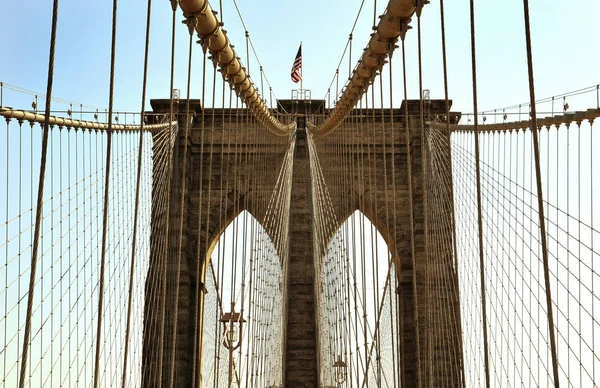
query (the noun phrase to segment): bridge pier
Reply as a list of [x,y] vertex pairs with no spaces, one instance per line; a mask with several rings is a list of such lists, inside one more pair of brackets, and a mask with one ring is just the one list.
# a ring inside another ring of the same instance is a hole
[[[329,187],[334,210],[341,224],[356,210],[362,211],[375,225],[386,240],[396,263],[397,295],[401,312],[399,332],[401,339],[401,387],[418,387],[417,359],[421,365],[422,386],[426,386],[430,380],[447,382],[449,386],[461,386],[462,361],[461,338],[454,336],[460,329],[459,305],[456,279],[445,279],[440,287],[425,293],[426,277],[424,192],[426,188],[423,172],[422,127],[418,114],[418,101],[408,101],[411,133],[411,143],[406,145],[403,109],[394,109],[393,145],[373,144],[374,167],[364,166],[363,177],[342,169],[340,162],[333,155],[319,154],[325,181]],[[266,206],[253,206],[257,203],[267,203],[275,187],[279,171],[271,168],[259,172],[250,164],[241,162],[253,159],[238,156],[234,160],[231,139],[240,135],[234,142],[247,145],[242,151],[247,153],[260,152],[266,166],[279,166],[287,148],[288,139],[266,136],[260,148],[256,143],[256,134],[264,135],[264,130],[255,125],[240,131],[239,127],[225,121],[211,125],[212,114],[205,114],[204,132],[200,115],[195,113],[190,141],[182,253],[179,301],[174,301],[167,296],[162,363],[157,357],[160,340],[156,335],[144,337],[143,386],[160,386],[156,380],[156,369],[163,369],[162,386],[167,386],[166,377],[170,368],[172,331],[171,312],[176,302],[179,309],[178,317],[175,365],[175,386],[188,387],[192,385],[210,387],[212,383],[204,381],[198,367],[201,361],[194,353],[194,340],[197,347],[201,346],[203,294],[197,295],[196,290],[202,291],[210,247],[228,224],[243,210],[247,210],[264,226]],[[284,326],[283,365],[284,386],[289,388],[319,387],[319,358],[316,298],[312,195],[307,135],[304,129],[297,129],[293,160],[288,261],[286,315]],[[171,204],[169,214],[153,209],[153,230],[170,222],[171,230],[167,250],[169,279],[173,279],[177,254],[179,176],[183,162],[182,130],[173,149]],[[160,294],[146,301],[145,332],[155,332],[162,317],[158,306],[163,302]],[[411,231],[407,165],[407,152],[411,152],[413,169],[412,179],[413,189],[414,234],[416,267],[412,265]],[[395,168],[395,187],[385,187],[381,169],[376,166],[384,161]],[[160,272],[161,244],[153,241],[149,274]],[[364,176],[375,176],[373,203],[366,204]],[[333,141],[342,144],[365,142],[356,136],[331,136],[314,142]],[[432,311],[427,309],[434,297],[447,303],[443,311]],[[155,112],[168,111],[168,100],[153,100]],[[211,148],[213,168],[210,173],[199,176],[200,164],[206,172]],[[394,214],[386,214],[386,202],[391,204],[394,194],[397,206]],[[434,332],[430,329],[430,317],[445,322]],[[451,242],[453,231],[448,228],[435,231]],[[348,156],[357,163],[362,159],[360,147],[352,147],[357,153]],[[431,114],[443,113],[440,101],[431,105]],[[447,317],[439,315],[448,309],[458,313]],[[339,177],[343,177],[344,187],[334,187]],[[214,138],[209,142],[209,129],[216,127]],[[452,265],[452,252],[448,252],[446,265]],[[155,166],[155,179],[159,178],[161,166]],[[186,101],[180,101],[178,106],[182,114]],[[449,156],[439,164],[450,166]],[[259,180],[246,178],[261,173]],[[180,115],[180,121],[183,126],[186,115]],[[196,113],[203,108],[197,102]],[[261,182],[260,187],[253,186],[252,182]]]
[[287,316],[285,332],[285,387],[310,388],[318,386],[319,377],[318,372],[318,344],[316,331],[315,274],[314,241],[312,232],[313,214],[311,197],[309,156],[305,129],[297,129],[296,134],[296,142],[293,162],[292,193],[290,213],[290,242],[287,281]]

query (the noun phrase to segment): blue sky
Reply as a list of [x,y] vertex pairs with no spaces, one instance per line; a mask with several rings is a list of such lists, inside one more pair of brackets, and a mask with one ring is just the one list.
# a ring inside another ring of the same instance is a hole
[[[289,73],[299,42],[303,41],[304,87],[312,90],[313,98],[323,98],[332,79],[362,0],[295,1],[287,0],[237,1],[266,74],[278,98],[289,98],[291,89],[298,87],[290,80]],[[600,13],[600,3],[594,0],[579,1],[577,5],[565,0],[531,0],[531,11],[537,97],[542,98],[600,83],[598,71],[600,52],[594,48],[599,31],[597,17]],[[55,96],[104,109],[108,104],[111,1],[89,2],[62,0],[60,4],[54,89]],[[502,2],[476,1],[479,104],[480,110],[497,108],[528,101],[522,0],[507,0]],[[41,92],[45,90],[52,1],[31,1],[3,3],[3,22],[0,26],[0,35],[6,38],[0,63],[0,81]],[[115,110],[139,111],[140,105],[146,1],[119,2]],[[446,17],[451,98],[455,100],[454,109],[472,112],[469,19],[469,1],[446,1]],[[168,97],[169,88],[171,9],[167,0],[153,2],[148,98]],[[424,87],[431,89],[432,98],[443,98],[439,11],[439,1],[432,1],[422,13],[423,41]],[[230,39],[246,63],[244,30],[231,0],[223,0],[223,17]],[[352,67],[368,40],[373,17],[374,0],[366,0],[354,34]],[[178,24],[175,86],[185,95],[187,56],[187,28]],[[415,19],[407,39],[407,58],[409,69],[409,98],[419,97]],[[196,45],[194,52],[196,58],[191,94],[198,99],[201,95],[201,49]],[[394,63],[396,106],[401,97],[400,55]],[[258,66],[251,53],[250,74],[259,84]],[[340,70],[343,81],[347,73],[348,61],[346,57]],[[387,2],[380,0],[376,2],[379,15]],[[583,109],[595,105],[595,95],[585,107],[573,107]],[[184,18],[178,9],[177,23]],[[213,0],[213,8],[218,9],[220,4]]]
[[[295,1],[287,0],[237,1],[258,54],[276,95],[281,98],[289,98],[291,89],[298,87],[290,79],[289,72],[299,44],[303,40],[304,86],[312,91],[315,98],[323,98],[333,77],[362,0]],[[600,6],[598,0],[582,0],[576,3],[564,0],[531,0],[532,33],[537,96],[543,98],[600,83],[600,52],[596,47],[600,29],[597,22]],[[108,105],[111,2],[60,0],[54,87],[54,96],[103,109]],[[529,98],[527,80],[522,0],[495,2],[476,0],[479,103],[481,111],[527,102]],[[3,49],[0,58],[0,81],[42,93],[46,90],[47,64],[52,1],[7,2],[2,5],[0,34],[3,38]],[[146,1],[120,1],[116,71],[115,110],[139,111],[140,105],[146,10]],[[446,17],[450,82],[450,96],[454,101],[454,109],[466,112],[472,111],[470,55],[469,1],[446,1]],[[5,203],[18,188],[26,194],[20,196],[18,211],[32,207],[34,195],[27,182],[18,185],[20,171],[36,170],[39,149],[32,148],[39,130],[34,131],[7,131],[0,142],[0,150],[6,150],[1,159],[0,176],[6,177]],[[166,98],[169,94],[171,10],[168,0],[154,1],[152,24],[148,98]],[[439,1],[433,1],[423,12],[423,43],[424,87],[430,89],[432,98],[442,98],[444,93],[440,41]],[[186,27],[178,23],[183,17],[180,9],[177,13],[177,49],[175,86],[185,95],[188,35]],[[374,0],[366,0],[354,34],[352,63],[353,67],[371,32]],[[245,41],[243,28],[231,0],[223,0],[225,27],[245,64]],[[419,98],[415,19],[407,38],[409,98]],[[84,176],[92,175],[92,152],[86,153],[90,156],[89,166],[67,178],[55,173],[50,175],[46,198],[60,192],[55,201],[63,201],[62,180],[68,186],[72,178],[81,183]],[[573,174],[552,184],[549,199],[562,207],[566,203],[558,192],[560,185],[576,193]],[[201,96],[201,49],[196,45],[191,96],[196,99]],[[5,90],[4,104],[29,110],[32,97]],[[402,97],[400,55],[394,56],[395,106],[399,106]],[[570,100],[571,110],[596,107],[596,94],[587,94],[576,101]],[[252,78],[259,84],[260,77],[256,60],[251,56],[250,66]],[[66,147],[54,145],[54,164],[63,163],[58,157]],[[341,81],[347,76],[348,60],[346,56],[340,69]],[[557,162],[566,162],[565,151],[557,147]],[[7,207],[1,216],[8,220],[17,207]],[[24,136],[21,147],[10,147],[17,139],[17,133]],[[64,103],[53,103],[53,110],[67,109]],[[91,312],[95,303],[88,308],[77,303],[75,308]],[[73,163],[83,156],[72,155],[64,163]],[[381,13],[386,2],[379,0],[377,14]],[[91,183],[82,190],[95,190],[97,184]],[[591,187],[597,185],[590,167]],[[51,201],[44,211],[49,212],[56,204]],[[73,193],[82,189],[82,183],[74,186]],[[82,142],[76,137],[68,147]],[[596,199],[590,194],[589,207]]]

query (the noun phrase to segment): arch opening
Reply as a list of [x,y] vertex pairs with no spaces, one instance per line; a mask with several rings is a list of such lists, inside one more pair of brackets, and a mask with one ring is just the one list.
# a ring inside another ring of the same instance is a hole
[[317,269],[317,297],[320,369],[320,386],[360,387],[365,386],[394,387],[400,384],[399,368],[400,364],[400,308],[396,296],[396,271],[391,252],[384,238],[377,228],[364,213],[356,209],[338,229],[331,239]]
[[283,275],[281,262],[274,244],[262,225],[245,209],[235,217],[212,244],[206,255],[205,288],[202,335],[202,379],[205,386],[228,387],[231,380],[235,386],[278,386],[282,384],[283,324]]

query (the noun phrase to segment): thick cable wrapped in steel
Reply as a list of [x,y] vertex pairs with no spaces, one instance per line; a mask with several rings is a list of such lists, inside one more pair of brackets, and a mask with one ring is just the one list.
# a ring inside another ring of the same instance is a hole
[[[108,128],[108,124],[95,121],[76,120],[76,119],[52,116],[50,116],[48,120],[49,125],[68,128],[87,130],[97,130],[106,131]],[[0,107],[0,115],[8,120],[13,119],[20,121],[27,121],[31,123],[36,123],[43,124],[46,120],[45,115],[19,110],[15,110],[11,108]],[[141,128],[140,124],[112,124],[112,131],[137,131]],[[144,130],[149,131],[153,131],[165,128],[176,124],[176,120],[171,123],[147,124],[144,125]]]
[[385,63],[390,51],[394,49],[395,44],[401,34],[401,22],[408,22],[416,10],[415,0],[390,0],[384,13],[380,18],[380,21],[355,69],[345,90],[334,108],[322,124],[315,126],[308,123],[309,128],[316,134],[325,135],[336,129],[346,118],[374,80],[377,72],[381,70]]
[[220,68],[224,79],[228,81],[239,97],[243,99],[250,110],[259,122],[264,125],[272,132],[281,136],[287,136],[295,128],[295,124],[285,125],[271,115],[270,111],[264,104],[259,94],[258,89],[248,77],[246,70],[242,65],[233,47],[230,43],[216,15],[206,0],[180,0],[179,4],[186,17],[196,17],[197,22],[195,28],[197,33],[212,56],[214,61]]

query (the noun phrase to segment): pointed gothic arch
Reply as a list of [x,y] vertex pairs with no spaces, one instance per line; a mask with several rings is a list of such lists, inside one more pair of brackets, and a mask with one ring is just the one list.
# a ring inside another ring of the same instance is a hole
[[364,198],[355,200],[350,207],[346,207],[341,209],[342,212],[335,229],[330,231],[330,234],[328,242],[329,243],[335,234],[350,217],[358,211],[366,217],[370,223],[374,225],[378,232],[382,237],[387,245],[391,253],[395,256],[398,256],[395,252],[396,247],[396,243],[394,239],[393,233],[387,224],[388,220],[384,220],[384,217],[377,213],[377,208],[372,202],[369,197],[365,195]]
[[[324,257],[319,264],[317,277],[319,294],[317,300],[318,306],[320,342],[319,356],[321,360],[320,383],[324,386],[334,385],[336,372],[332,368],[341,358],[347,365],[348,378],[358,385],[382,386],[382,379],[386,378],[390,381],[399,378],[398,373],[400,363],[399,354],[401,339],[398,334],[400,308],[396,294],[397,279],[393,255],[383,235],[367,215],[359,209],[355,209],[338,227],[331,237]],[[341,333],[351,330],[350,340],[341,341],[330,333]],[[385,321],[388,325],[379,325]]]
[[[202,344],[201,379],[206,386],[219,386],[228,381],[223,381],[223,376],[228,376],[229,358],[231,354],[225,345],[225,327],[222,321],[230,313],[240,313],[243,323],[237,332],[239,342],[232,364],[234,378],[243,381],[250,378],[253,363],[261,356],[257,349],[268,348],[270,352],[261,354],[264,359],[279,367],[274,367],[268,378],[270,384],[277,384],[281,382],[283,339],[281,330],[283,315],[283,296],[282,292],[283,272],[280,259],[270,236],[249,210],[242,210],[234,216],[229,212],[225,226],[217,230],[205,255],[204,261],[206,269],[203,274],[203,282],[205,289],[203,295],[203,312],[198,329],[202,334]],[[271,334],[257,340],[253,332],[263,332]],[[260,292],[256,285],[262,281]]]

